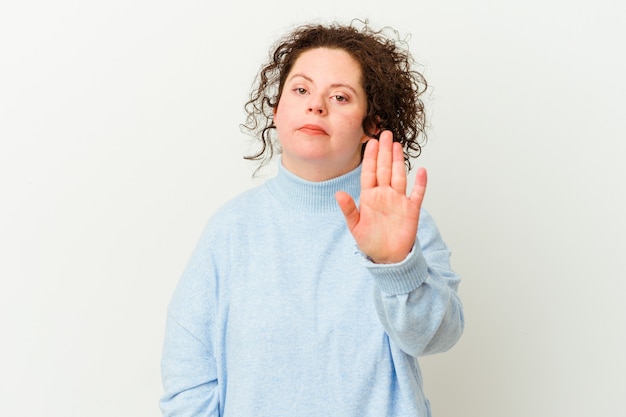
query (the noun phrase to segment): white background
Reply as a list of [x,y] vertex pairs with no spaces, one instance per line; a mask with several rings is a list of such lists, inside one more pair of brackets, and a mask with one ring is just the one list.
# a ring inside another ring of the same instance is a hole
[[161,392],[159,365],[166,305],[204,223],[219,204],[260,181],[250,179],[254,165],[242,159],[250,139],[238,130],[250,85],[273,40],[298,23],[368,17],[373,26],[389,25],[411,36],[410,44],[431,85],[427,101],[431,127],[430,139],[419,162],[429,170],[430,180],[426,203],[453,252],[453,265],[464,279],[460,288],[467,320],[465,336],[450,352],[422,359],[426,387],[436,417],[616,416],[623,412],[626,389],[626,275],[625,178],[625,8],[622,1],[406,1],[228,2],[119,0],[83,2],[62,0],[3,2],[0,10],[0,416],[156,416]]

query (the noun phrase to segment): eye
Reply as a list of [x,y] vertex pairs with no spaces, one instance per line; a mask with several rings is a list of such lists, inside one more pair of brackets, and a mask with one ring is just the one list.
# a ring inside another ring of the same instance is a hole
[[338,94],[336,95],[331,96],[331,99],[336,101],[339,102],[347,102],[348,100],[349,99],[345,96]]
[[307,94],[307,90],[305,88],[301,87],[297,87],[293,89],[293,91],[300,95],[304,95]]

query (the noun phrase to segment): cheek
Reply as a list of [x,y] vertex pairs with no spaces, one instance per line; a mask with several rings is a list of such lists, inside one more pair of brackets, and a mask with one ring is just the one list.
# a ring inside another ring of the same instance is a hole
[[274,125],[278,128],[281,124],[282,126],[283,119],[286,117],[285,112],[285,108],[283,104],[282,106],[280,101],[279,103],[273,110],[273,119]]
[[360,135],[364,135],[365,132],[363,128],[363,123],[361,118],[355,117],[350,123],[349,127],[352,131],[356,132]]

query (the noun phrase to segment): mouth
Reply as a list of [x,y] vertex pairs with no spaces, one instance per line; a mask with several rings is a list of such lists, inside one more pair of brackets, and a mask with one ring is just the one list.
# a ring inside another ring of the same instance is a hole
[[328,135],[326,131],[321,127],[319,125],[307,124],[299,128],[298,130],[303,133],[310,135]]

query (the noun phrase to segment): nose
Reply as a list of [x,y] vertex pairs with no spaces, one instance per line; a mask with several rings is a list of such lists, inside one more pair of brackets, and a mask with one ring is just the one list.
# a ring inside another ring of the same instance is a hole
[[326,105],[324,99],[321,95],[317,95],[311,94],[309,99],[307,112],[319,115],[323,115],[327,112]]

